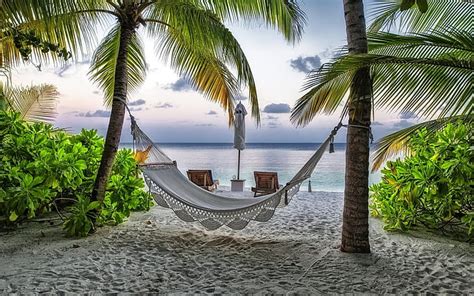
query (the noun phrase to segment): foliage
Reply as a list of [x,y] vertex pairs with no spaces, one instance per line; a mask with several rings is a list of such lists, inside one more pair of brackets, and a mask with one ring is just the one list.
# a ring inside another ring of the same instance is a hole
[[70,215],[64,224],[64,228],[67,232],[69,236],[80,236],[84,237],[88,235],[91,231],[94,231],[94,223],[97,215],[97,211],[100,207],[100,203],[96,201],[91,202],[88,197],[79,196],[74,206],[69,207]]
[[65,48],[47,41],[45,41],[38,37],[33,30],[26,31],[16,28],[12,28],[4,32],[3,31],[4,38],[11,37],[13,38],[13,42],[15,46],[18,50],[21,56],[24,61],[28,61],[33,51],[32,49],[36,49],[40,50],[42,54],[50,53],[54,53],[56,54],[65,61],[66,61],[72,57],[72,53]]
[[369,16],[370,20],[369,32],[376,32],[383,31],[422,33],[437,29],[450,27],[453,28],[469,30],[472,26],[472,0],[429,0],[427,7],[422,4],[422,8],[418,5],[405,5],[404,2],[408,4],[413,3],[413,0],[372,0],[369,4]]
[[[471,85],[474,66],[474,37],[471,31],[470,13],[474,5],[472,1],[458,0],[433,0],[428,7],[421,1],[377,0],[372,4],[373,21],[368,36],[369,54],[349,55],[345,49],[330,62],[308,75],[305,86],[306,93],[298,100],[291,114],[292,121],[299,125],[306,125],[319,113],[333,113],[342,105],[347,105],[347,96],[354,74],[359,69],[367,67],[371,69],[373,84],[373,102],[375,109],[383,109],[393,112],[412,112],[428,121],[392,134],[383,138],[379,141],[374,159],[373,171],[377,169],[389,158],[403,151],[407,151],[406,140],[415,135],[419,128],[429,128],[433,131],[459,119],[465,120],[471,119],[473,110]],[[403,35],[380,31],[382,29],[389,30],[399,24],[398,33],[409,30]]]
[[129,216],[131,211],[145,210],[149,208],[150,198],[148,194],[143,191],[144,183],[136,174],[136,166],[131,150],[120,150],[113,169],[113,175],[108,187],[107,200],[98,208],[90,203],[86,197],[90,195],[98,168],[103,147],[103,138],[97,135],[96,130],[83,130],[79,135],[71,135],[63,131],[53,129],[51,125],[44,123],[30,123],[23,121],[19,113],[7,112],[0,112],[0,189],[0,216],[7,217],[10,223],[16,223],[33,218],[51,211],[52,203],[56,201],[71,200],[76,201],[70,208],[71,214],[64,225],[69,234],[83,235],[92,229],[88,221],[91,211],[98,210],[100,214],[98,220],[103,223],[111,221],[119,223]]
[[[92,27],[91,23],[96,19],[93,13],[87,18],[72,14],[58,14],[52,6],[53,4],[62,5],[63,0],[45,1],[30,1],[2,0],[0,7],[0,41],[1,45],[0,54],[2,58],[0,65],[13,66],[25,60],[33,60],[40,65],[44,62],[54,61],[55,62],[63,62],[71,58],[73,53],[75,57],[81,57],[90,52],[95,44],[94,38],[83,33],[92,31]],[[42,21],[48,19],[56,19],[54,24]],[[73,22],[80,20],[80,26]]]
[[7,108],[20,113],[21,117],[26,120],[35,121],[40,121],[49,122],[53,121],[56,115],[56,104],[59,94],[55,86],[47,84],[43,84],[41,85],[37,85],[25,87],[0,87],[0,101],[2,101],[4,105],[0,106],[0,110],[6,110]]
[[31,24],[40,38],[47,36],[51,42],[63,44],[76,56],[96,47],[97,30],[103,27],[112,28],[110,32],[95,50],[90,74],[92,78],[104,91],[106,102],[110,102],[111,92],[115,83],[115,61],[111,61],[118,49],[121,31],[117,27],[133,26],[134,30],[132,40],[128,45],[127,63],[131,70],[128,90],[133,90],[145,77],[145,66],[142,45],[139,41],[138,28],[144,27],[147,33],[156,40],[159,57],[165,61],[192,85],[209,99],[221,105],[229,114],[229,120],[233,120],[232,112],[235,98],[239,96],[242,90],[247,90],[252,109],[252,114],[259,122],[260,116],[255,81],[248,62],[238,42],[225,25],[226,22],[252,24],[260,20],[265,26],[279,30],[288,42],[296,42],[301,38],[305,17],[295,0],[274,0],[199,0],[129,1],[53,0],[46,2],[31,0],[18,1],[4,0],[4,9],[0,12],[0,16],[15,27],[21,23]]
[[409,146],[407,145],[411,138],[420,130],[424,128],[431,132],[434,132],[443,128],[450,123],[455,123],[461,121],[468,125],[474,123],[474,114],[465,115],[453,116],[431,120],[416,124],[410,127],[397,131],[385,136],[378,141],[376,145],[377,148],[373,155],[373,162],[372,169],[373,171],[379,169],[387,159],[393,158],[401,152],[409,156],[411,153]]
[[123,222],[124,219],[129,216],[131,211],[139,211],[148,210],[150,206],[150,201],[149,194],[142,190],[144,183],[143,179],[136,176],[137,172],[136,161],[134,160],[132,151],[128,149],[122,149],[117,154],[111,177],[108,184],[108,190],[104,199],[100,219],[102,223],[112,222],[117,224]]
[[411,111],[420,116],[431,117],[442,117],[457,114],[469,114],[472,110],[472,105],[468,104],[471,99],[471,94],[467,85],[471,80],[472,73],[474,69],[473,56],[474,36],[464,31],[452,29],[434,31],[428,34],[417,34],[401,36],[389,33],[377,33],[369,34],[369,54],[361,55],[351,55],[347,53],[343,53],[330,62],[308,75],[305,87],[307,93],[297,101],[291,117],[293,122],[302,125],[309,123],[318,113],[333,113],[345,100],[354,74],[359,68],[370,67],[372,72],[374,92],[374,104],[376,108],[392,111],[404,112]]
[[415,2],[420,12],[425,13],[428,9],[428,5],[427,0],[402,0],[400,7],[400,10],[403,11],[407,10],[415,6]]
[[473,125],[458,124],[449,124],[443,129],[434,133],[429,133],[427,129],[418,130],[416,136],[412,137],[408,144],[412,155],[405,158],[387,162],[386,166],[382,171],[382,181],[371,186],[371,214],[377,217],[382,217],[388,230],[408,230],[420,224],[430,228],[440,229],[450,226],[463,225],[466,234],[472,238],[474,231],[474,141]]

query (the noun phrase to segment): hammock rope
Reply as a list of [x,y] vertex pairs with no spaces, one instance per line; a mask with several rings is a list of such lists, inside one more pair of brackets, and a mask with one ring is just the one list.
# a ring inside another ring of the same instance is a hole
[[140,166],[145,182],[158,205],[172,209],[179,218],[187,222],[200,222],[207,230],[214,230],[224,225],[235,230],[240,230],[246,227],[250,221],[265,222],[272,218],[277,207],[286,207],[299,190],[302,183],[309,178],[326,150],[330,147],[330,152],[334,152],[334,138],[341,127],[346,127],[341,121],[330,133],[327,139],[322,143],[311,157],[287,184],[274,193],[264,196],[248,198],[234,198],[218,195],[204,190],[194,184],[178,170],[177,163],[167,156],[155,142],[141,130],[126,103],[121,100],[126,106],[131,119],[131,132],[134,144],[134,148],[138,151],[148,151],[148,157]]

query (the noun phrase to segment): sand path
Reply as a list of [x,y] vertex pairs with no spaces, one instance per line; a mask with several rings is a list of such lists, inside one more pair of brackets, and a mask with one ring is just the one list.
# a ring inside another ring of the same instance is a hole
[[294,294],[329,294],[342,293],[365,294],[400,294],[411,293],[474,294],[474,247],[468,244],[442,239],[429,240],[406,235],[390,234],[382,230],[380,221],[371,219],[371,239],[372,255],[343,254],[338,249],[343,198],[341,193],[301,193],[287,208],[279,210],[269,223],[251,223],[249,227],[239,232],[226,229],[208,232],[198,225],[185,223],[176,218],[171,210],[155,207],[150,212],[134,214],[129,221],[116,227],[101,227],[97,234],[85,239],[66,239],[60,227],[30,224],[13,233],[0,234],[0,292],[25,294],[48,293],[152,293],[193,294],[197,293]]

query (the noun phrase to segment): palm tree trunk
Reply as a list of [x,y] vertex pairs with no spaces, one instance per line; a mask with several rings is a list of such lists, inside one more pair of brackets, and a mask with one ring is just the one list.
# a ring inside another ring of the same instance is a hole
[[[369,68],[360,70],[356,73],[350,89],[349,106],[349,125],[347,135],[345,184],[341,251],[355,253],[370,253],[368,222],[368,188],[369,166],[369,151],[371,103],[372,86]],[[345,21],[349,52],[356,54],[367,53],[368,49],[363,2],[362,0],[344,0]]]
[[92,193],[92,200],[97,200],[102,201],[104,198],[108,180],[120,142],[121,135],[125,114],[125,104],[127,97],[127,86],[128,82],[127,63],[127,48],[132,37],[135,32],[132,26],[121,24],[120,43],[115,71],[114,93],[110,118],[101,161],[97,175]]

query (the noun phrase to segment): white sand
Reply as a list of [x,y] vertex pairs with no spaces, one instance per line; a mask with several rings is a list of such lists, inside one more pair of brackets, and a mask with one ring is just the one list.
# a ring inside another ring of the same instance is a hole
[[142,293],[160,293],[189,294],[200,293],[267,294],[330,294],[339,293],[362,294],[397,294],[416,293],[455,294],[474,294],[474,247],[467,244],[438,238],[433,240],[405,235],[387,233],[381,229],[380,221],[371,219],[371,255],[344,254],[338,250],[342,207],[342,193],[312,193],[301,193],[287,208],[279,210],[269,223],[251,223],[249,227],[239,232],[226,229],[208,232],[197,224],[187,224],[176,218],[171,210],[155,207],[150,212],[134,214],[128,222],[116,227],[101,227],[96,234],[86,239],[66,239],[60,227],[35,224],[26,225],[16,232],[0,235],[0,293],[36,294],[41,292],[54,293]]

